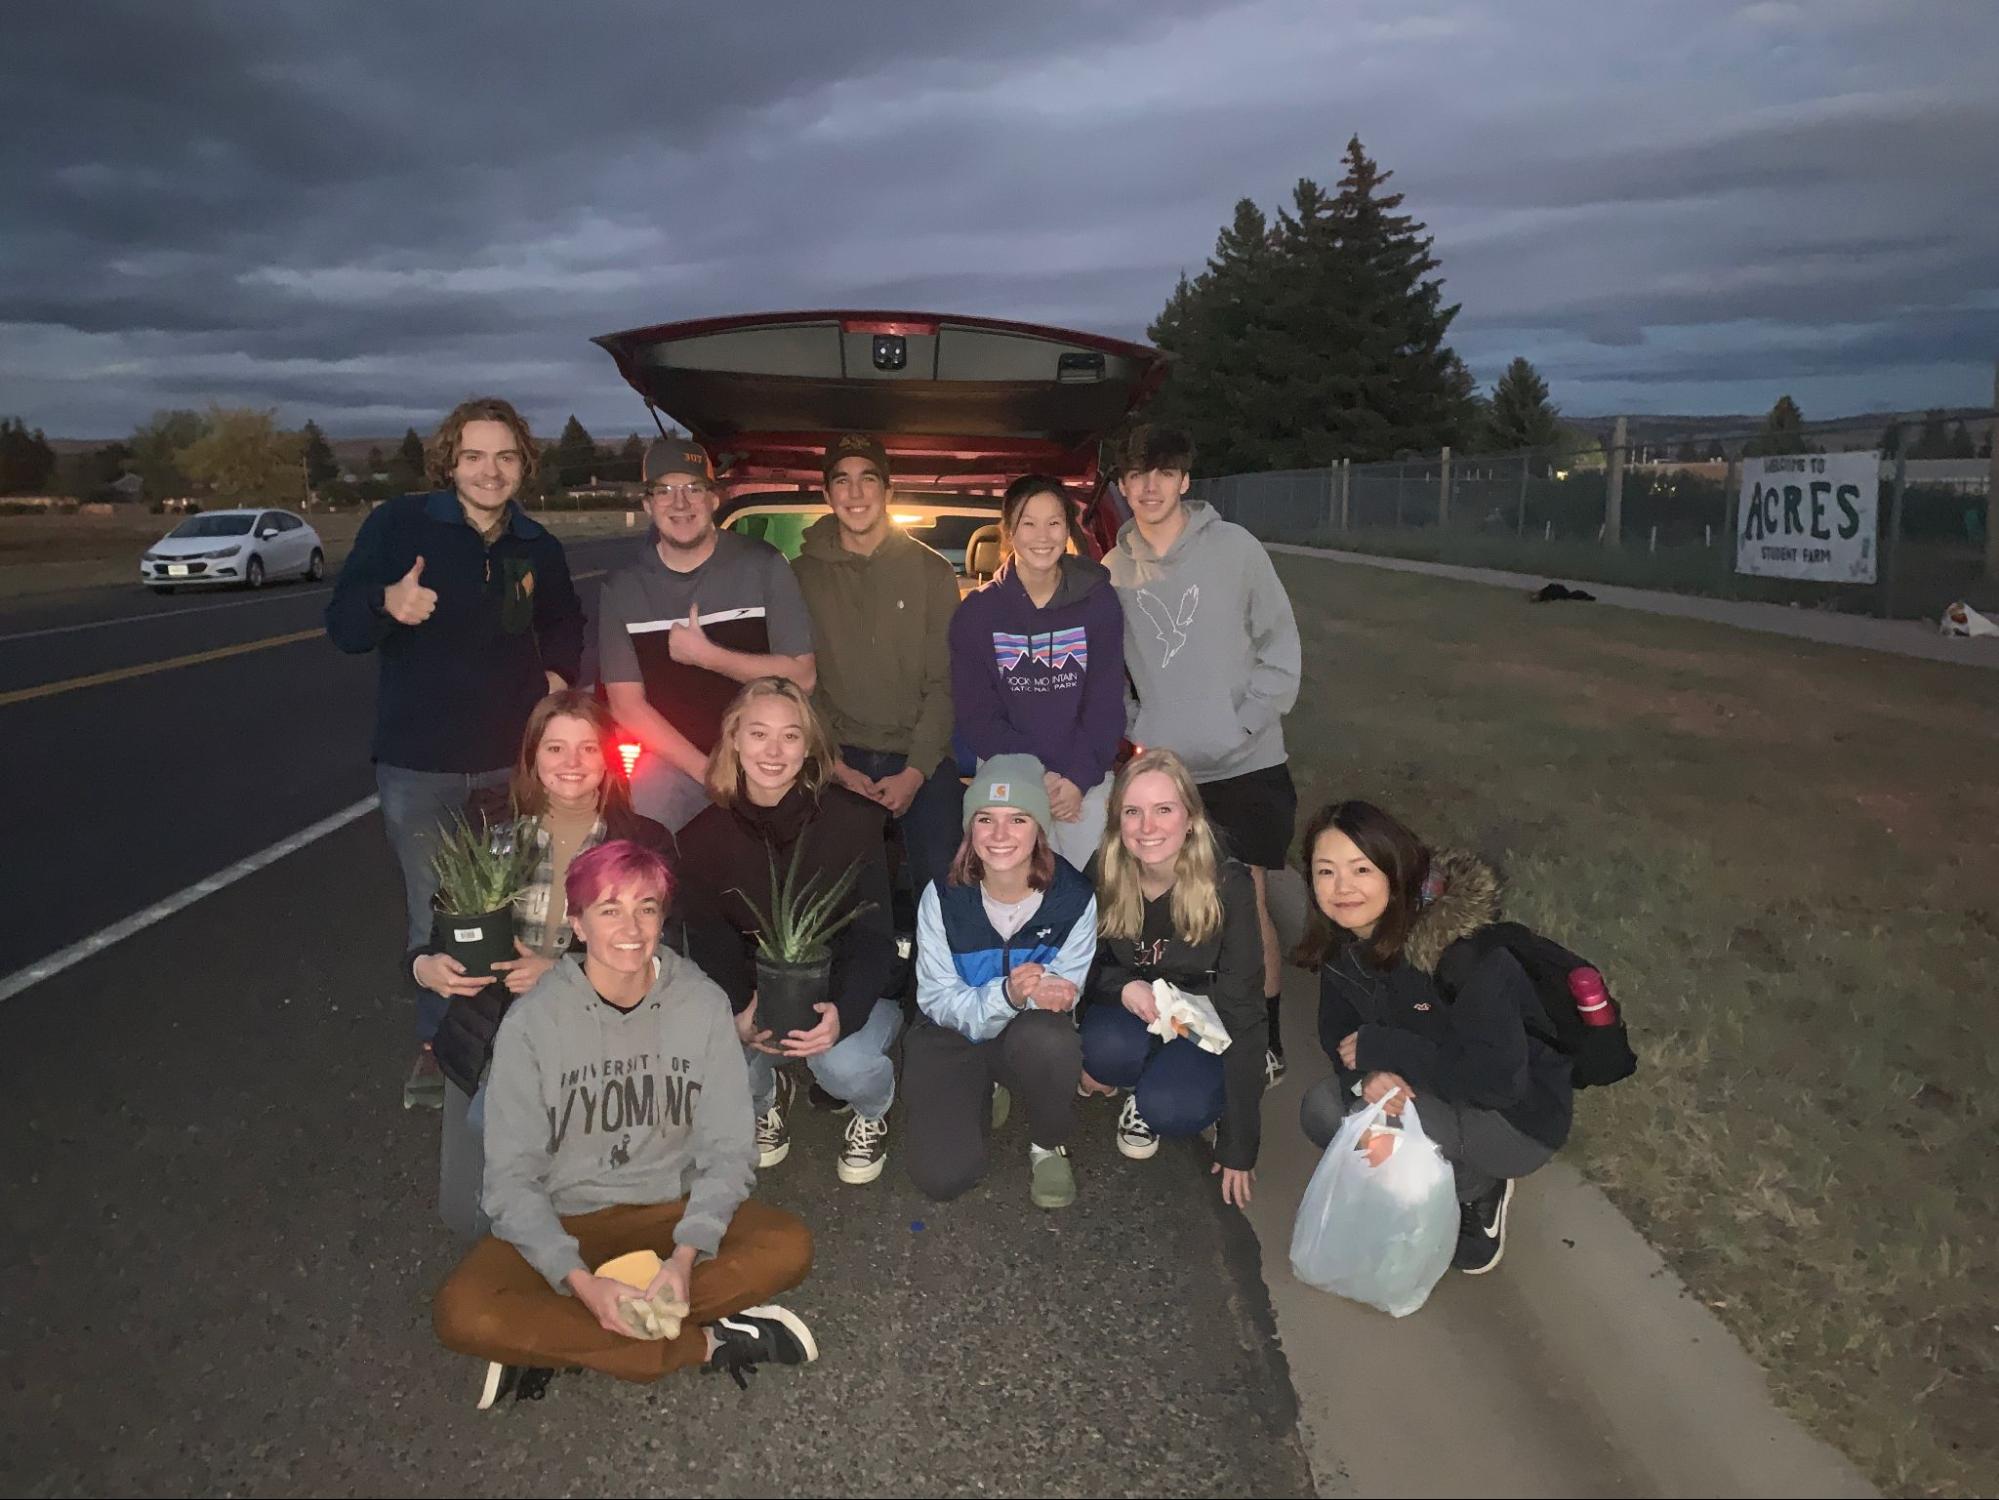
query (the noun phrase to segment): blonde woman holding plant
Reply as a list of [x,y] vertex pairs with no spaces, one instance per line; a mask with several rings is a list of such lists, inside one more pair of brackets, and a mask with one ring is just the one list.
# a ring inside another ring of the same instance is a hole
[[[725,712],[705,784],[713,803],[682,830],[680,874],[691,954],[729,996],[749,1062],[760,1169],[774,1167],[788,1156],[787,1089],[777,1069],[780,1062],[803,1061],[826,1092],[853,1108],[836,1170],[842,1183],[863,1184],[879,1178],[886,1161],[887,1118],[896,1082],[888,1052],[902,1027],[901,1005],[885,996],[895,961],[883,806],[832,781],[836,757],[828,732],[803,691],[788,679],[772,676],[746,683]],[[776,1037],[758,1021],[754,953],[771,901],[773,870],[781,880],[795,868],[798,885],[823,891],[852,873],[850,888],[828,918],[839,925],[832,937],[828,1000],[817,1005],[818,1025]]]

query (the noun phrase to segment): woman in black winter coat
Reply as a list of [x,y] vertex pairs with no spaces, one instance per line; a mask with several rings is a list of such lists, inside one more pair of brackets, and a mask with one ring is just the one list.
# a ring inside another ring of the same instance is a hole
[[[883,806],[830,781],[836,755],[828,731],[803,691],[787,679],[766,676],[746,683],[725,713],[706,781],[712,804],[681,829],[679,878],[690,956],[729,996],[748,1056],[760,1168],[774,1167],[788,1155],[787,1091],[780,1086],[779,1062],[803,1061],[826,1092],[853,1108],[836,1168],[842,1183],[873,1182],[886,1164],[887,1112],[894,1097],[895,1075],[888,1051],[903,1026],[900,1002],[886,997],[895,963]],[[856,914],[833,937],[827,1000],[817,1005],[819,1024],[775,1038],[758,1020],[754,955],[762,910],[771,907],[773,871],[782,881],[797,854],[799,887],[815,879],[821,891],[851,870],[855,879],[838,915]]]
[[1314,905],[1299,961],[1320,969],[1319,1035],[1336,1071],[1305,1095],[1300,1116],[1306,1134],[1323,1149],[1350,1110],[1390,1098],[1386,1114],[1398,1118],[1407,1099],[1417,1099],[1422,1127],[1454,1169],[1462,1217],[1455,1266],[1473,1275],[1499,1264],[1514,1181],[1543,1166],[1566,1141],[1572,1117],[1571,1063],[1549,1040],[1553,1027],[1528,976],[1511,953],[1497,947],[1477,960],[1449,1001],[1434,978],[1446,950],[1498,919],[1498,883],[1491,869],[1468,852],[1430,851],[1403,824],[1370,803],[1351,801],[1323,808],[1308,825],[1303,844]]

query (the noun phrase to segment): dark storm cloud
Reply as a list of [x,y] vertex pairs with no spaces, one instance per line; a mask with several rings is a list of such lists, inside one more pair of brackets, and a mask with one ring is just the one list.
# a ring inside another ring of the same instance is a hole
[[507,391],[549,429],[572,410],[607,432],[645,420],[588,335],[662,319],[783,306],[915,306],[1033,318],[1139,337],[1181,269],[1197,270],[1238,195],[1275,208],[1301,174],[1332,184],[1347,134],[1358,129],[1436,236],[1461,350],[1487,380],[1516,352],[1538,359],[1571,409],[1667,392],[1730,407],[1787,378],[1879,393],[1876,405],[1977,399],[1956,387],[1993,333],[1999,109],[1983,79],[1999,40],[1999,13],[1983,5],[1689,3],[1646,9],[1589,4],[1215,3],[1133,6],[506,4],[487,7],[261,4],[19,8],[0,70],[0,161],[11,228],[0,244],[0,406],[60,433],[116,433],[162,404],[269,403],[338,432],[391,433],[478,388]]

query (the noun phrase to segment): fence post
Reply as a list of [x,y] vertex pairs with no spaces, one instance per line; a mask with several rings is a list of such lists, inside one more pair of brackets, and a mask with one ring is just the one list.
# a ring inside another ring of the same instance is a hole
[[1880,575],[1879,606],[1881,618],[1892,620],[1894,604],[1894,575],[1899,549],[1899,540],[1902,527],[1904,494],[1906,485],[1907,445],[1902,424],[1898,423],[1894,427],[1895,465],[1891,493],[1889,523],[1884,546],[1877,560]]
[[1524,528],[1531,454],[1522,452],[1516,522],[1516,538],[1524,537]]
[[1606,457],[1606,503],[1602,541],[1605,546],[1614,547],[1621,545],[1621,517],[1627,431],[1627,418],[1620,416],[1615,422],[1611,448]]
[[1724,473],[1726,529],[1722,551],[1722,573],[1724,581],[1732,591],[1736,559],[1737,529],[1740,523],[1739,510],[1740,469],[1738,460],[1729,458]]
[[1439,497],[1438,524],[1440,529],[1448,526],[1452,485],[1452,448],[1449,444],[1442,446],[1439,485]]
[[1343,533],[1350,529],[1351,521],[1351,457],[1342,457],[1339,466],[1339,483],[1340,487],[1339,504],[1340,529]]
[[1988,421],[1987,440],[1989,450],[1988,467],[1988,488],[1986,509],[1985,574],[1988,579],[1999,579],[1999,362],[1995,362],[1993,398],[1994,417]]

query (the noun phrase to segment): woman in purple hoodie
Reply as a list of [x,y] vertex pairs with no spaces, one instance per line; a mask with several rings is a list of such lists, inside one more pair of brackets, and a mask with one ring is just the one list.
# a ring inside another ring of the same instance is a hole
[[1003,753],[1033,754],[1047,769],[1045,783],[1054,817],[1054,851],[1079,870],[1087,865],[1103,832],[1112,767],[1125,729],[1122,608],[1104,567],[1092,559],[1069,497],[1057,478],[1030,474],[1010,484],[1001,504],[1003,564],[993,580],[966,597],[950,622],[952,684],[958,743],[981,761]]

